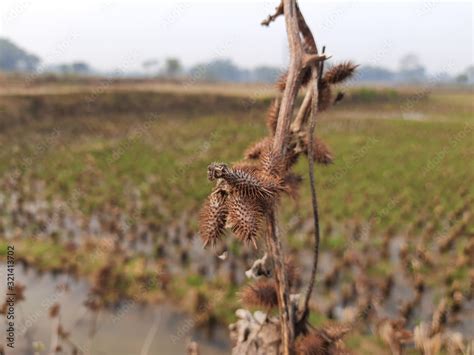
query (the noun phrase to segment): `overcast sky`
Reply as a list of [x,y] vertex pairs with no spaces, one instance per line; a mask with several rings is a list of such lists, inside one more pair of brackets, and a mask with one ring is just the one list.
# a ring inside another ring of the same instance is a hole
[[[0,36],[9,38],[22,47],[38,55],[47,63],[55,63],[82,60],[101,70],[139,70],[143,61],[152,58],[161,59],[172,56],[179,57],[186,66],[216,58],[230,58],[245,68],[267,64],[281,66],[286,64],[286,36],[282,17],[268,29],[258,24],[276,7],[278,0],[216,1],[202,1],[182,2],[167,0],[82,0],[78,1],[52,0],[0,0]],[[459,72],[473,63],[473,2],[435,2],[431,1],[381,2],[352,2],[299,0],[300,6],[317,39],[318,44],[325,44],[335,60],[352,59],[359,63],[385,66],[394,69],[398,67],[400,58],[407,53],[416,53],[431,73],[446,71],[452,73]]]

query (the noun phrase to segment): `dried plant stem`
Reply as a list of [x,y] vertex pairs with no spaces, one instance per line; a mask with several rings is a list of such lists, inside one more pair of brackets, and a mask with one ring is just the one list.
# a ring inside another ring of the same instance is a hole
[[[256,165],[252,162],[237,164],[230,168],[224,163],[212,163],[208,168],[208,179],[216,182],[216,188],[221,181],[225,210],[214,210],[219,204],[208,204],[203,206],[204,212],[200,220],[201,236],[206,244],[209,240],[218,240],[227,225],[243,241],[251,241],[255,242],[264,221],[266,250],[272,258],[274,280],[248,287],[244,302],[255,299],[259,305],[278,307],[280,322],[279,354],[290,355],[295,351],[295,339],[299,336],[308,334],[309,301],[315,284],[319,256],[320,232],[317,197],[315,185],[314,162],[327,164],[333,160],[330,151],[325,144],[315,138],[316,116],[318,109],[323,110],[331,105],[331,96],[330,85],[341,82],[351,76],[355,68],[350,62],[344,63],[329,71],[331,80],[322,80],[323,62],[330,57],[323,52],[320,56],[313,36],[295,0],[281,0],[274,14],[269,16],[262,24],[267,26],[279,16],[284,15],[289,46],[290,60],[288,71],[277,82],[278,89],[282,92],[281,99],[275,99],[267,114],[267,124],[270,136],[252,145],[245,153],[246,159],[259,161]],[[296,309],[290,290],[294,283],[289,282],[282,242],[278,229],[277,210],[279,194],[284,193],[293,194],[302,177],[290,172],[301,153],[308,155],[309,173],[313,212],[315,248],[311,279],[300,309]],[[253,344],[259,354],[261,345],[257,344],[257,340],[244,338],[233,349],[239,354]],[[240,314],[246,322],[234,325],[231,331],[236,338],[241,339],[242,330],[246,335],[248,319]],[[293,121],[293,113],[297,96],[302,86],[307,88],[306,95]],[[274,326],[271,331],[276,332]]]
[[286,355],[290,354],[291,349],[294,338],[294,327],[292,307],[289,304],[289,289],[284,264],[284,257],[280,239],[277,234],[277,231],[275,215],[275,210],[272,208],[267,215],[266,226],[266,238],[267,248],[273,256],[273,262],[274,266],[280,319],[281,324],[282,346],[282,353]]
[[[299,109],[295,119],[292,125],[292,131],[296,133],[300,133],[305,124],[310,112],[313,93],[310,86],[307,91],[305,95],[304,99]],[[312,55],[317,55],[318,51],[316,43],[314,37],[305,20],[299,8],[298,4],[296,4],[297,13],[299,29],[303,35],[305,48],[306,53]]]
[[[284,159],[287,153],[290,128],[295,101],[299,90],[300,84],[298,78],[303,65],[303,47],[301,41],[295,0],[283,0],[283,6],[290,52],[290,62],[285,89],[282,98],[273,145],[273,150],[276,155],[280,156]],[[284,254],[282,248],[280,239],[277,234],[275,211],[272,209],[267,217],[267,228],[268,240],[274,260],[275,272],[281,321],[282,353],[286,355],[291,353],[295,335],[293,312],[292,308],[289,303],[289,289],[284,266]]]
[[[283,93],[274,140],[273,149],[275,153],[285,158],[288,140],[290,135],[291,120],[295,102],[300,86],[299,77],[304,65],[311,65],[313,74],[313,92],[307,94],[297,116],[293,129],[300,131],[309,110],[310,102],[312,103],[313,117],[316,113],[317,107],[317,76],[318,60],[312,60],[310,56],[317,56],[317,48],[313,37],[297,5],[295,0],[283,0],[283,6],[290,52],[290,62],[285,89]],[[284,257],[280,240],[276,234],[276,222],[273,210],[267,219],[267,226],[272,253],[275,257],[275,274],[278,291],[279,307],[282,325],[282,350],[284,354],[290,354],[295,334],[293,309],[289,304],[289,290],[284,267]],[[314,184],[313,136],[315,123],[310,130],[310,176],[313,200],[313,210],[315,214],[315,226],[317,230],[315,263],[317,266],[317,254],[319,250],[319,222],[317,216],[317,205]],[[313,281],[316,270],[313,266],[312,275]],[[312,280],[308,293],[312,293]],[[304,47],[300,35],[300,30],[304,40]],[[305,301],[306,309],[308,301]]]
[[292,124],[291,128],[293,132],[299,134],[304,126],[309,115],[310,110],[311,106],[312,94],[313,94],[312,89],[308,88],[302,103]]
[[313,100],[309,128],[308,162],[312,204],[313,214],[314,228],[315,242],[314,247],[313,264],[309,284],[305,295],[303,313],[303,317],[306,316],[309,309],[309,301],[314,287],[319,255],[320,234],[317,195],[315,187],[314,166],[314,133],[316,121],[317,100],[318,94],[316,77],[317,78],[316,70],[313,70]]
[[[319,257],[320,233],[319,216],[318,209],[317,194],[315,186],[314,165],[314,133],[316,126],[316,117],[318,109],[318,99],[319,91],[318,91],[321,81],[324,66],[324,62],[320,62],[319,66],[315,65],[312,66],[312,98],[310,119],[308,129],[309,140],[308,153],[309,176],[310,182],[311,193],[313,214],[315,242],[314,247],[313,263],[309,285],[305,295],[303,313],[303,317],[307,316],[309,309],[309,302],[314,287],[318,263]],[[322,48],[323,55],[325,51],[325,47]]]
[[298,79],[303,63],[303,50],[300,38],[299,31],[295,0],[284,0],[284,12],[290,52],[290,62],[285,89],[283,93],[274,140],[273,149],[277,154],[281,154],[282,157],[285,157],[287,148],[286,144],[289,136],[289,132],[294,105],[299,89],[300,84]]

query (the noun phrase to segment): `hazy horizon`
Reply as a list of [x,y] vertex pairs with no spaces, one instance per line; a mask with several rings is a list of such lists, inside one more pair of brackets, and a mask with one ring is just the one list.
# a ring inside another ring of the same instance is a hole
[[[155,58],[162,62],[168,57],[177,57],[187,66],[217,58],[229,58],[242,67],[254,67],[260,65],[284,66],[286,62],[286,36],[282,17],[272,24],[270,29],[260,26],[260,22],[273,11],[279,1],[207,2],[198,1],[188,2],[167,1],[163,4],[145,0],[130,2],[85,0],[73,3],[50,0],[40,2],[5,0],[0,6],[0,37],[6,37],[25,49],[41,57],[43,63],[52,64],[81,60],[100,70],[107,71],[118,69],[128,71],[141,70],[143,61]],[[473,63],[473,41],[472,30],[473,6],[471,2],[382,2],[316,2],[300,0],[300,5],[320,45],[326,44],[335,61],[350,59],[358,63],[384,66],[390,69],[398,69],[400,57],[413,52],[430,73],[445,72],[452,74],[458,73]]]

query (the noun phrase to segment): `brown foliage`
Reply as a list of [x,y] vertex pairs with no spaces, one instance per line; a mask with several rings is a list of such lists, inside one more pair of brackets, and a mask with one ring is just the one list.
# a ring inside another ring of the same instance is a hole
[[224,233],[228,211],[226,204],[226,195],[220,191],[215,191],[208,197],[201,210],[199,221],[199,231],[205,247],[208,245],[214,246]]
[[262,156],[263,152],[268,151],[271,147],[273,143],[273,139],[270,137],[266,137],[259,141],[258,141],[252,145],[245,151],[244,155],[246,159],[258,159]]
[[282,160],[280,155],[276,153],[272,150],[270,144],[262,153],[259,161],[261,170],[264,176],[271,176],[276,178],[280,181],[279,177],[284,175],[285,170],[286,166],[285,162]]
[[306,355],[326,355],[349,354],[341,340],[351,329],[351,326],[339,325],[329,325],[321,329],[314,330],[307,335],[298,338],[296,344],[297,354]]
[[255,282],[244,287],[240,295],[242,303],[247,306],[254,307],[273,308],[278,306],[278,302],[277,293],[274,280],[266,279],[260,279]]
[[323,80],[320,85],[318,95],[318,111],[322,112],[323,111],[327,110],[331,105],[333,100],[332,99],[332,94],[331,87],[329,83]]
[[[333,157],[331,151],[327,145],[318,137],[314,137],[316,138],[313,141],[313,157],[316,162],[320,164],[326,165],[332,163],[333,161]],[[304,152],[307,156],[308,152],[308,143],[309,145],[308,139],[304,139],[303,146],[304,144]]]
[[228,203],[228,223],[231,229],[238,239],[244,242],[254,244],[256,247],[256,240],[261,230],[264,217],[263,211],[258,203],[253,200],[244,198],[238,194],[233,194],[229,196]]
[[342,82],[346,80],[352,76],[355,72],[357,65],[356,65],[350,61],[345,62],[341,63],[332,67],[328,69],[323,78],[323,80],[329,84],[337,84]]
[[250,167],[245,169],[239,168],[228,168],[225,164],[213,163],[209,168],[212,179],[221,178],[227,182],[231,189],[231,193],[235,193],[245,198],[255,199],[261,201],[269,202],[275,199],[279,192],[283,191],[283,187],[281,179],[259,173],[258,169]]
[[270,132],[270,134],[274,135],[276,130],[277,122],[280,106],[280,101],[277,97],[277,99],[274,99],[267,112],[267,116],[266,123],[268,128]]

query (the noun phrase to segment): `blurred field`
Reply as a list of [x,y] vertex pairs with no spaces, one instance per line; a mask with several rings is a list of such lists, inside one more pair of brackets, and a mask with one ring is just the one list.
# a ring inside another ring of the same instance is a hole
[[[213,161],[237,162],[247,146],[266,134],[264,114],[274,92],[270,87],[225,85],[221,86],[147,82],[92,82],[73,83],[38,83],[28,88],[13,84],[0,90],[0,185],[0,235],[2,245],[13,239],[23,263],[45,270],[68,271],[85,277],[95,284],[106,266],[113,265],[113,282],[102,286],[105,303],[136,294],[141,284],[158,273],[160,284],[139,297],[150,302],[172,298],[185,309],[196,312],[199,302],[210,302],[217,289],[226,295],[212,304],[201,323],[230,320],[238,304],[234,292],[256,252],[240,248],[228,237],[235,256],[229,268],[210,253],[201,251],[196,218],[200,204],[212,186],[206,181],[206,166]],[[376,293],[391,279],[394,286],[385,303],[387,313],[395,317],[413,297],[413,292],[421,280],[426,288],[423,299],[410,316],[410,325],[429,319],[440,299],[446,296],[451,306],[456,303],[452,296],[457,291],[461,292],[464,315],[453,311],[452,326],[470,340],[474,335],[474,264],[474,184],[474,124],[472,91],[430,87],[401,88],[348,88],[345,100],[328,113],[320,116],[317,132],[331,147],[335,157],[334,165],[317,168],[316,173],[323,231],[322,262],[314,305],[322,317],[312,320],[317,323],[328,317],[341,318],[347,308],[358,301],[342,302],[343,289],[362,282],[372,283]],[[281,209],[283,238],[295,256],[302,255],[302,277],[306,276],[305,264],[310,262],[305,253],[311,244],[312,225],[308,185],[304,184],[299,201],[284,200]],[[384,346],[366,328],[350,338],[349,344],[368,354]],[[369,280],[362,281],[352,264],[364,271]],[[300,160],[298,168],[306,177],[306,162]]]

